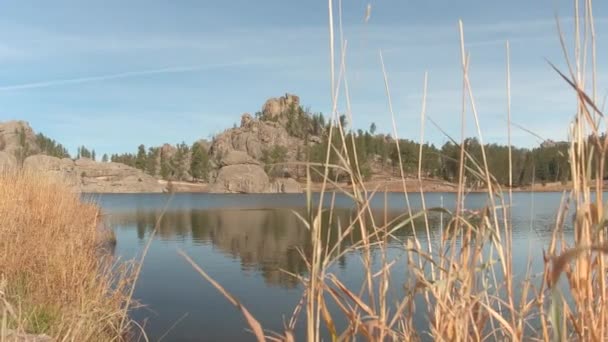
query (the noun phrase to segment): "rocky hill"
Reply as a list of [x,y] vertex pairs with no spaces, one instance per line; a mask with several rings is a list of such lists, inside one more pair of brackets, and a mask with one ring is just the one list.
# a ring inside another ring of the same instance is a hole
[[284,96],[268,99],[254,117],[248,113],[242,114],[240,126],[228,129],[214,137],[211,142],[199,140],[189,146],[183,142],[173,145],[167,143],[157,147],[147,147],[140,145],[136,154],[114,155],[109,159],[138,168],[166,182],[180,184],[181,189],[185,183],[200,184],[202,190],[217,193],[269,193],[302,192],[301,187],[295,178],[299,169],[289,162],[303,161],[304,152],[307,146],[320,142],[321,123],[313,124],[312,116],[304,111],[297,96],[290,94]]
[[163,192],[166,188],[160,184],[157,179],[138,169],[119,163],[103,163],[84,158],[73,160],[69,158],[61,158],[44,154],[44,149],[40,144],[40,140],[26,121],[10,121],[0,124],[0,170],[6,171],[22,168],[26,170],[40,172],[64,181],[77,191],[86,192],[128,193],[137,192]]
[[[290,122],[289,115],[293,115],[294,110],[300,110],[299,98],[294,95],[287,94],[283,97],[271,99],[264,104],[262,112],[255,118],[248,113],[242,114],[240,127],[230,129],[214,137],[209,150],[212,169],[210,180],[212,192],[302,192],[299,183],[292,178],[297,172],[296,167],[288,163],[298,160],[303,149],[310,142],[289,133],[287,129]],[[272,157],[280,149],[279,157]]]

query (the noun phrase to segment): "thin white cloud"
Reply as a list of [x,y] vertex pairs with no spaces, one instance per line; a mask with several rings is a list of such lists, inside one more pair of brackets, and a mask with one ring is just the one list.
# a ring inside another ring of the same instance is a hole
[[8,91],[29,89],[54,87],[59,86],[89,83],[111,80],[128,78],[159,74],[182,73],[186,72],[212,70],[220,68],[247,65],[251,63],[247,62],[236,62],[234,63],[211,64],[192,66],[181,66],[153,69],[133,71],[94,76],[64,79],[59,79],[10,85],[0,86],[0,91]]

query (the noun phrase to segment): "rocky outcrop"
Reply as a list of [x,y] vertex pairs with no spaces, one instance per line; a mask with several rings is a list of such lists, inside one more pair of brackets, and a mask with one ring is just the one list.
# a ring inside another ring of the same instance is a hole
[[[290,136],[284,127],[277,122],[256,120],[252,118],[250,114],[244,113],[241,119],[241,126],[224,132],[215,137],[209,150],[210,156],[217,170],[217,177],[210,182],[215,183],[226,180],[228,175],[238,177],[232,183],[241,183],[240,176],[236,176],[235,168],[229,169],[230,173],[223,169],[227,166],[246,165],[257,166],[255,175],[265,174],[265,178],[258,181],[263,183],[267,182],[268,177],[262,168],[264,152],[276,146],[284,147],[287,152],[286,161],[292,161],[297,159],[297,154],[303,143],[300,139]],[[274,192],[275,187],[271,187],[267,183],[267,188],[262,192]],[[285,172],[295,174],[294,170],[287,167]],[[211,189],[216,189],[223,187],[211,185]],[[260,185],[252,188],[261,189]]]
[[0,150],[8,153],[14,156],[26,152],[30,154],[40,152],[36,143],[36,136],[33,130],[27,122],[14,120],[0,123]]
[[245,152],[236,150],[228,152],[225,156],[220,159],[219,162],[220,167],[224,167],[226,166],[243,164],[258,165],[258,167],[261,163],[254,159]]
[[39,172],[50,175],[65,182],[75,190],[83,192],[106,193],[163,192],[166,188],[158,182],[155,178],[144,173],[138,169],[130,167],[120,163],[101,163],[88,159],[84,158],[73,161],[67,158],[61,159],[44,155],[36,155],[26,158],[23,165],[24,169]]
[[246,112],[242,117],[240,127],[228,130],[216,136],[211,144],[210,151],[211,156],[217,160],[221,160],[225,156],[231,151],[234,150],[245,152],[254,159],[259,160],[263,157],[263,151],[274,146],[285,146],[288,150],[288,157],[295,157],[295,152],[298,146],[302,144],[301,140],[290,136],[287,132],[285,128],[276,122],[255,120]]
[[300,105],[300,100],[298,96],[291,94],[285,94],[285,96],[274,98],[268,99],[263,106],[262,111],[263,117],[267,120],[281,122],[283,125],[287,119],[284,114],[292,110],[297,109]]
[[81,192],[112,192],[116,193],[153,192],[163,192],[164,188],[157,179],[149,175],[138,169],[119,163],[99,163],[89,159],[84,158],[75,161],[75,166],[81,176]]
[[213,193],[265,193],[269,191],[270,180],[262,167],[252,164],[236,164],[222,167],[219,171],[214,181],[210,186],[209,191]]
[[278,178],[270,184],[269,192],[276,193],[300,193],[303,191],[301,185],[295,180],[291,178]]
[[11,171],[15,170],[17,167],[17,161],[15,157],[13,155],[6,152],[0,151],[0,172],[4,172]]
[[[268,163],[267,170],[274,176],[287,177],[298,174],[298,165],[288,163],[301,160],[306,146],[318,144],[323,140],[319,137],[308,136],[308,140],[303,138],[309,134],[293,134],[293,125],[300,125],[300,130],[306,129],[306,114],[301,107],[299,97],[290,93],[284,96],[270,99],[265,102],[260,113],[254,118],[248,113],[242,114],[239,127],[227,130],[213,138],[209,151],[214,170],[210,180],[212,192],[249,192],[254,188],[256,192],[289,193],[302,191],[300,185],[293,179],[283,178],[267,183],[268,176],[261,167]],[[246,172],[251,170],[256,170],[252,175],[242,175],[238,172]],[[262,183],[268,185],[264,190]],[[254,175],[258,175],[260,179],[255,179]],[[276,167],[282,168],[277,172]],[[286,127],[291,127],[289,132]],[[277,155],[282,156],[277,160]],[[271,165],[276,165],[274,170]]]
[[28,171],[39,172],[53,177],[61,181],[74,188],[79,189],[81,184],[81,176],[72,160],[67,158],[62,159],[45,155],[33,155],[25,159],[23,163],[23,168]]
[[[241,127],[229,130],[215,137],[210,149],[210,154],[217,170],[216,176],[211,178],[211,192],[282,192],[274,190],[286,188],[280,185],[276,186],[270,185],[268,176],[262,167],[262,159],[265,151],[277,146],[285,147],[287,152],[286,160],[296,160],[298,148],[303,143],[300,139],[290,136],[280,123],[256,120],[246,113],[241,117]],[[249,175],[241,175],[240,172],[251,172]],[[293,190],[293,182],[287,187]],[[290,173],[290,168],[286,167],[286,173]]]

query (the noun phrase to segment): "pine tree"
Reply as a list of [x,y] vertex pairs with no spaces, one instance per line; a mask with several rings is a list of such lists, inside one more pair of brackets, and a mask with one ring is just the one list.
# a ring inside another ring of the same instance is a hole
[[81,146],[80,148],[79,146],[78,152],[77,159],[84,158],[92,158],[92,154],[90,150],[88,150],[85,146]]
[[174,172],[174,176],[179,180],[183,180],[186,178],[188,171],[186,164],[189,152],[189,147],[183,142],[177,145],[177,149],[171,161],[171,165]]
[[91,154],[91,158],[94,162],[96,159],[96,154],[94,149],[93,149]]
[[208,175],[210,166],[208,153],[203,146],[199,142],[195,142],[192,146],[191,152],[190,173],[195,179],[199,179],[204,181],[208,181]]
[[58,143],[54,140],[47,137],[41,133],[36,134],[36,143],[40,149],[41,153],[51,156],[62,158],[69,158],[69,154],[66,148],[62,145]]
[[146,168],[146,151],[145,146],[142,144],[138,146],[138,151],[135,162],[135,167],[141,170],[145,170]]
[[100,160],[104,163],[107,163],[108,161],[108,155],[104,153],[102,157],[102,160]]
[[172,170],[169,158],[167,158],[167,156],[162,153],[161,152],[160,165],[160,172],[161,178],[165,180],[169,180],[172,173]]
[[339,116],[340,126],[344,132],[346,132],[346,128],[348,124],[347,120],[346,115],[343,114]]
[[148,151],[148,154],[146,158],[146,172],[151,175],[156,176],[157,170],[157,161],[158,155],[160,150],[158,148],[154,148],[150,147]]
[[17,157],[19,164],[23,163],[26,158],[30,155],[30,147],[27,141],[27,138],[25,130],[22,126],[20,129],[14,132],[18,134],[19,142],[19,148],[17,151],[16,157]]

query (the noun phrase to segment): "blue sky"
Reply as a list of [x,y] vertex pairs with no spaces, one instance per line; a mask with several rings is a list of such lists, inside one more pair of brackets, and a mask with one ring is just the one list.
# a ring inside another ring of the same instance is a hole
[[[287,0],[163,1],[159,0],[101,1],[59,0],[52,1],[6,0],[0,2],[0,120],[20,119],[29,121],[35,130],[57,139],[74,152],[77,145],[86,145],[100,154],[133,151],[140,142],[147,146],[208,138],[239,121],[241,113],[259,111],[265,99],[289,92],[298,94],[311,111],[329,113],[330,101],[327,13],[327,0]],[[466,45],[471,57],[470,73],[485,142],[506,143],[505,40],[511,40],[513,120],[545,138],[565,139],[574,106],[572,92],[545,63],[545,56],[564,69],[554,18],[555,7],[569,31],[572,26],[572,5],[570,0],[504,1],[343,0],[344,37],[348,40],[347,73],[355,128],[367,128],[373,120],[382,132],[392,132],[378,51],[383,50],[400,137],[419,139],[420,113],[424,72],[429,71],[427,113],[449,133],[459,136],[462,81],[458,35],[458,19],[464,20]],[[598,36],[599,88],[602,95],[608,90],[601,77],[608,71],[600,62],[606,58],[607,4],[596,0],[594,11]],[[513,129],[514,144],[533,147],[539,141],[524,131]],[[426,140],[439,145],[447,140],[439,131],[427,123]],[[364,22],[367,4],[371,4],[371,20]],[[469,134],[474,135],[473,125],[469,125]]]

